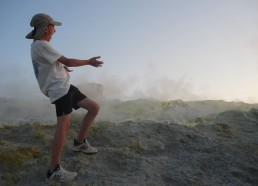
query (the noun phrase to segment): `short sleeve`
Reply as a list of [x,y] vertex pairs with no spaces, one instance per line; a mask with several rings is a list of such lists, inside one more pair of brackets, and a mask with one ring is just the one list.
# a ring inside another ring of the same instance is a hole
[[48,43],[44,43],[41,47],[42,48],[38,51],[40,54],[40,56],[50,63],[52,64],[53,63],[57,61],[62,55],[63,54],[61,54],[57,51]]

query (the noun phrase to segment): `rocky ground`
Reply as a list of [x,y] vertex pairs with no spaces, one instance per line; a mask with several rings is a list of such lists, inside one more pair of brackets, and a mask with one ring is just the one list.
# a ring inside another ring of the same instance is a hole
[[[79,186],[94,185],[125,186],[137,185],[141,186],[148,185],[152,186],[162,185],[181,186],[228,185],[232,186],[257,185],[258,181],[258,112],[255,108],[247,112],[235,110],[227,111],[216,114],[208,118],[199,117],[191,120],[186,125],[179,124],[174,121],[146,120],[100,121],[95,122],[89,136],[89,140],[93,146],[97,147],[99,151],[96,155],[87,155],[70,151],[69,147],[79,128],[81,116],[77,114],[72,115],[72,123],[62,157],[62,165],[69,170],[77,171],[78,175],[74,181],[63,184],[51,184],[55,185]],[[50,157],[50,146],[56,126],[45,122],[25,122],[17,126],[5,126],[0,129],[0,185],[39,186],[46,185],[45,176]]]

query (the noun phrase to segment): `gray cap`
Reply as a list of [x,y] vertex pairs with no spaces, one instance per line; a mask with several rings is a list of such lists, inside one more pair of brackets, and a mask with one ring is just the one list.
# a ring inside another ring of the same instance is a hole
[[30,33],[29,32],[26,36],[27,39],[39,39],[44,35],[45,31],[48,26],[49,25],[53,25],[60,26],[63,24],[60,22],[54,21],[53,18],[48,15],[43,13],[39,13],[39,14],[34,15],[31,20],[30,25],[32,27],[34,27],[34,31],[33,29]]

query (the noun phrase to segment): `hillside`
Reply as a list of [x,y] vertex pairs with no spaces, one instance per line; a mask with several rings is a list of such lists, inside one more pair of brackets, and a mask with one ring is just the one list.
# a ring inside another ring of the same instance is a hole
[[[62,158],[62,165],[68,169],[77,171],[78,175],[74,181],[64,184],[54,184],[58,185],[72,185],[76,186],[95,185],[115,185],[119,186],[132,185],[170,185],[174,186],[205,185],[257,185],[258,181],[258,110],[252,109],[248,111],[230,110],[215,114],[208,118],[199,117],[188,121],[186,125],[181,125],[172,120],[132,119],[121,121],[95,121],[88,140],[100,151],[95,155],[70,152],[69,147],[79,128],[81,114],[72,114],[72,125],[68,135]],[[32,122],[24,122],[17,126],[5,126],[0,129],[0,185],[17,185],[21,186],[34,185],[45,185],[45,175],[49,159],[50,145],[53,135],[55,126],[46,122],[36,121]]]
[[[123,101],[115,100],[111,101],[101,100],[99,102],[101,108],[97,120],[102,121],[122,121],[130,119],[135,120],[135,119],[146,120],[173,121],[177,123],[182,124],[199,117],[212,117],[212,115],[229,110],[237,110],[246,112],[253,108],[258,109],[258,104],[251,104],[240,102],[227,102],[220,100],[187,101],[178,100],[164,101],[145,99],[141,99],[137,100]],[[0,126],[5,124],[9,125],[14,124],[18,124],[22,122],[32,122],[37,121],[51,123],[56,123],[55,112],[55,106],[51,104],[48,99],[40,100],[24,100],[14,99],[0,98]],[[81,114],[79,113],[85,114],[83,109],[79,109],[73,113]]]

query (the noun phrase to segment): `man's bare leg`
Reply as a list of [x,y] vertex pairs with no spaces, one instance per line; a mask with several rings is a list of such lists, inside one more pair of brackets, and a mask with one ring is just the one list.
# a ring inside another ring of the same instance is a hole
[[56,165],[60,163],[61,155],[66,137],[67,134],[69,129],[70,123],[70,114],[58,117],[57,118],[57,124],[54,138],[52,146],[52,153],[50,169],[51,172],[55,169]]
[[81,100],[77,105],[87,110],[88,111],[84,118],[82,122],[82,125],[77,137],[77,141],[78,140],[82,142],[88,133],[89,130],[92,124],[100,109],[98,104],[94,101],[88,98],[84,98],[86,99]]

